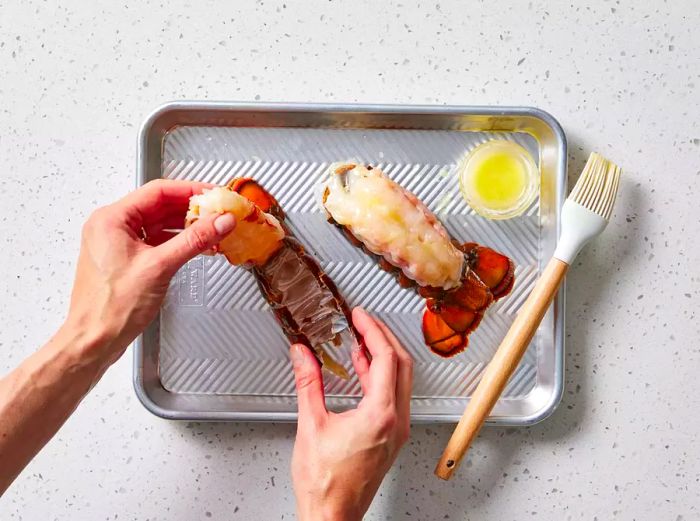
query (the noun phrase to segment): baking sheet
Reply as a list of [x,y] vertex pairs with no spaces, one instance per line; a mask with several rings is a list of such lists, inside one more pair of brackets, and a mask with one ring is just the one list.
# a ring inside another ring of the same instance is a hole
[[[411,415],[415,421],[455,421],[461,414],[483,371],[554,247],[558,231],[558,216],[565,180],[565,143],[560,128],[550,116],[533,109],[489,109],[449,107],[346,106],[179,103],[160,108],[143,126],[139,154],[141,183],[157,177],[203,181],[220,184],[241,176],[255,178],[278,199],[295,234],[336,283],[350,305],[361,305],[382,318],[397,334],[416,361]],[[223,257],[199,257],[189,262],[173,279],[159,317],[138,342],[135,357],[135,386],[142,401],[152,411],[168,418],[294,420],[296,408],[294,383],[288,360],[288,344],[249,272],[229,265]],[[455,239],[481,243],[509,255],[516,263],[516,283],[512,294],[490,307],[465,352],[447,360],[434,356],[423,344],[420,325],[424,301],[412,291],[400,288],[394,278],[344,238],[339,230],[327,223],[314,189],[331,162],[352,159],[378,166],[432,209]],[[524,146],[541,163],[542,194],[522,217],[498,222],[480,218],[466,204],[459,193],[455,167],[465,152],[492,138],[512,140]],[[495,408],[490,421],[517,425],[535,422],[551,412],[562,394],[563,300],[560,294]],[[361,396],[357,380],[344,381],[331,376],[325,378],[328,406],[338,411],[355,405]]]

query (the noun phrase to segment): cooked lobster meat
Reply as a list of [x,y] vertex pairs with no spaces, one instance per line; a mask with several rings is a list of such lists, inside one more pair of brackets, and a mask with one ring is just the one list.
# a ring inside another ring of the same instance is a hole
[[233,264],[248,268],[254,275],[261,291],[290,342],[300,342],[312,347],[324,368],[342,378],[349,378],[346,368],[335,360],[326,348],[340,348],[344,339],[358,343],[359,336],[352,326],[349,308],[333,283],[316,262],[292,235],[284,223],[285,215],[277,201],[254,180],[246,178],[233,179],[226,187],[215,187],[191,198],[185,226],[202,216],[212,213],[232,212],[237,218],[237,227],[217,245],[214,253],[221,253]]
[[402,287],[415,287],[420,295],[426,299],[422,328],[425,342],[434,353],[448,358],[464,350],[468,344],[468,336],[479,324],[485,311],[492,302],[508,294],[514,284],[514,264],[509,258],[489,248],[472,243],[460,244],[452,241],[444,227],[433,213],[412,194],[390,179],[379,169],[355,163],[336,163],[331,166],[322,186],[322,203],[330,222],[340,227],[351,242],[377,258],[382,268],[395,274]]

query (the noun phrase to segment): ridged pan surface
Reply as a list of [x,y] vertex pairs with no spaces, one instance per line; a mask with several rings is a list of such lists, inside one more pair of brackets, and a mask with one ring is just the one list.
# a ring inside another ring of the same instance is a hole
[[[524,132],[492,132],[435,130],[340,128],[294,128],[178,125],[163,135],[159,176],[170,179],[184,179],[224,184],[234,177],[253,177],[277,198],[284,209],[292,231],[335,282],[350,306],[360,305],[385,320],[416,360],[412,410],[415,418],[450,421],[458,416],[540,272],[542,262],[556,240],[557,215],[541,212],[539,197],[522,216],[506,221],[490,221],[475,214],[460,196],[456,166],[461,157],[476,145],[493,138],[515,141],[526,148],[539,163],[541,146],[534,136]],[[486,245],[511,257],[516,265],[516,282],[512,293],[489,308],[479,328],[471,336],[467,351],[445,360],[432,354],[422,341],[421,320],[424,302],[414,291],[400,288],[395,278],[380,269],[374,260],[349,243],[337,228],[328,224],[317,199],[317,186],[330,163],[350,159],[372,164],[414,194],[440,218],[454,239]],[[295,388],[288,358],[288,344],[249,272],[229,265],[224,257],[200,257],[189,262],[173,279],[157,324],[158,376],[165,392],[188,395],[188,408],[196,408],[197,396],[216,401],[213,395],[227,397],[234,410],[238,402],[255,419],[275,419],[275,412],[295,413]],[[561,346],[555,336],[558,325],[549,313],[493,413],[505,423],[516,424],[539,407],[532,400],[546,401],[560,375],[542,374],[558,370],[553,360]],[[325,379],[329,406],[340,409],[353,405],[362,395],[356,378],[346,381],[330,376]],[[255,417],[255,403],[265,403],[264,412]],[[349,358],[340,358],[350,368]],[[222,419],[213,412],[210,419]]]

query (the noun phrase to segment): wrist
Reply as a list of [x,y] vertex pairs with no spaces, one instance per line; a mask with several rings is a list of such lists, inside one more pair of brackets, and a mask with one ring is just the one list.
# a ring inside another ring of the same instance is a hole
[[120,351],[116,346],[118,336],[106,326],[94,321],[69,315],[52,340],[52,343],[56,343],[60,349],[73,353],[81,359],[88,361],[107,361],[111,363],[119,357],[114,355]]
[[343,506],[330,501],[320,501],[318,502],[310,502],[305,505],[298,504],[297,512],[299,521],[361,521],[364,515],[359,511],[357,506]]

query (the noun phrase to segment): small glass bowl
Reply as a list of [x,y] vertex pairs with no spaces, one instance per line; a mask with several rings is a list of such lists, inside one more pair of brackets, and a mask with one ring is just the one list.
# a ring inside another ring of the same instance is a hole
[[[519,144],[510,141],[500,140],[491,140],[479,145],[466,154],[459,164],[457,170],[461,192],[466,201],[479,215],[494,220],[503,220],[515,217],[523,213],[530,206],[537,196],[539,191],[540,177],[539,169],[529,152]],[[477,191],[475,177],[479,167],[496,156],[505,156],[523,175],[522,188],[515,198],[505,204],[487,200]]]

